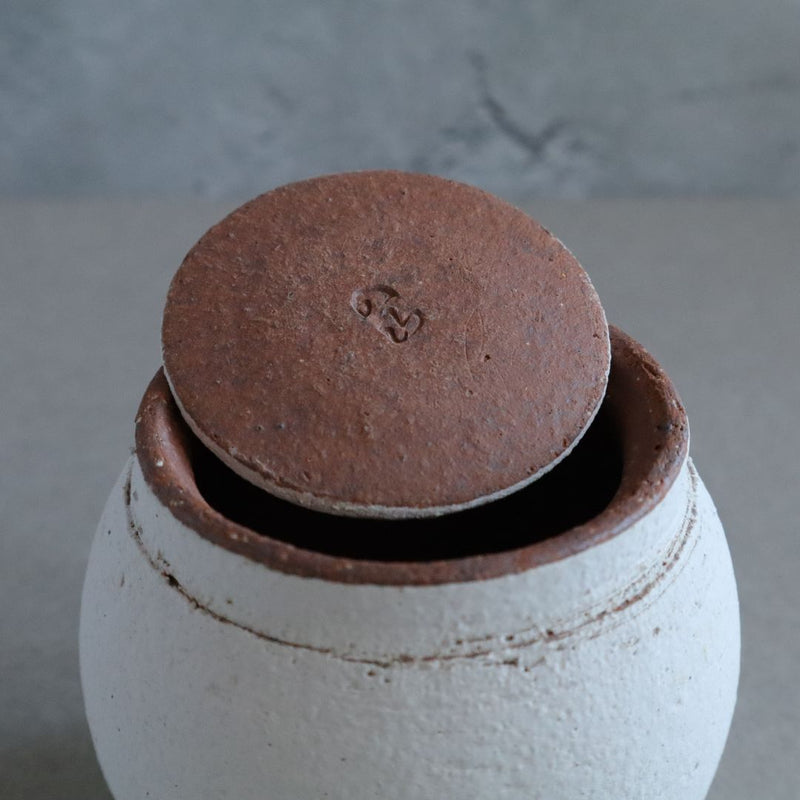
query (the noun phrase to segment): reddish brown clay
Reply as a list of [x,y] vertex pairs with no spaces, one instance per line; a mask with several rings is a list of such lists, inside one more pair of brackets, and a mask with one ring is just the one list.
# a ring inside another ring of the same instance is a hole
[[[337,518],[300,509],[264,494],[261,533],[237,523],[211,506],[198,488],[195,472],[202,447],[181,418],[162,372],[153,379],[140,405],[136,433],[137,457],[149,486],[167,509],[198,534],[223,547],[283,572],[348,583],[403,584],[432,584],[485,579],[521,571],[567,557],[616,536],[655,507],[668,492],[684,463],[688,448],[688,427],[685,412],[672,384],[653,358],[633,339],[611,327],[612,366],[607,393],[600,416],[611,433],[603,445],[619,452],[621,471],[615,483],[616,490],[607,506],[584,522],[537,541],[538,518],[548,511],[540,505],[530,505],[530,542],[499,552],[479,552],[470,556],[420,561],[384,561],[336,556],[300,547],[277,538],[299,526],[277,506],[296,509],[296,514],[312,514],[320,525]],[[508,498],[493,504],[437,520],[397,522],[375,521],[384,530],[395,525],[397,537],[421,524],[438,524],[447,519],[470,529],[470,515],[490,513],[498,530],[505,523],[499,506],[512,500]],[[600,473],[608,464],[604,455],[584,484],[573,488],[578,502],[603,477]],[[553,496],[554,509],[549,510],[557,517],[570,512]],[[531,487],[513,495],[513,503],[524,504]],[[489,529],[485,523],[478,527],[488,550],[490,544]],[[551,472],[553,477],[569,467],[571,456]],[[273,522],[276,536],[268,535]]]
[[246,204],[210,230],[189,253],[171,284],[163,324],[164,365],[178,405],[197,436],[241,476],[279,496],[312,508],[340,514],[383,517],[432,516],[493,499],[534,480],[566,455],[590,424],[605,392],[609,361],[608,334],[604,314],[591,283],[573,256],[545,229],[517,209],[480,190],[435,177],[394,172],[364,172],[318,178],[277,189]]

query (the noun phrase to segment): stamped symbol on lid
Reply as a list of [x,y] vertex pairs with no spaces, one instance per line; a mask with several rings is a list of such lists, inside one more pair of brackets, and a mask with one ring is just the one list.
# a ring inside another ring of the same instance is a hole
[[400,344],[405,342],[420,329],[423,323],[423,317],[419,309],[407,309],[398,293],[390,287],[381,285],[355,290],[351,296],[350,305],[361,318],[368,321],[381,333],[393,343]]

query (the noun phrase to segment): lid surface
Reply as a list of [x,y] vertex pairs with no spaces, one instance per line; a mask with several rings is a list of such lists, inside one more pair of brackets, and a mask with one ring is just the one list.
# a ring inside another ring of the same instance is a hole
[[285,186],[252,200],[209,230],[189,253],[171,283],[162,328],[165,371],[182,414],[202,441],[240,475],[270,492],[300,505],[338,514],[380,517],[430,516],[464,508],[502,496],[534,480],[566,456],[592,421],[606,389],[610,359],[608,330],[603,310],[586,273],[559,241],[522,212],[482,190],[432,176],[394,172],[361,172],[321,177]]

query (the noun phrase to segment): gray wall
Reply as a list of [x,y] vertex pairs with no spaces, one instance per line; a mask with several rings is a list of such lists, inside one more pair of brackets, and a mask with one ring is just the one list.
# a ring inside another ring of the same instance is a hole
[[244,199],[277,184],[320,173],[359,168],[389,167],[433,172],[472,182],[516,200],[537,196],[692,194],[796,194],[800,193],[800,1],[796,0],[677,0],[652,4],[635,0],[370,0],[226,0],[0,0],[0,195],[194,195]]

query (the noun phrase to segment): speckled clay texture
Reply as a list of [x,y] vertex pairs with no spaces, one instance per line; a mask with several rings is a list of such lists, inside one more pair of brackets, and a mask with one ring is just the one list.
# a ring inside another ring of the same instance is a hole
[[[585,546],[522,570],[483,579],[452,579],[431,583],[351,582],[300,574],[215,544],[181,521],[181,495],[160,500],[141,470],[145,451],[132,458],[111,495],[94,542],[84,591],[81,630],[81,669],[88,717],[100,762],[116,800],[135,800],[148,795],[165,800],[334,798],[338,800],[487,800],[610,798],[617,800],[703,800],[726,739],[735,699],[739,660],[738,609],[730,557],[714,506],[686,453],[652,484],[640,483],[641,512],[605,536],[593,535]],[[631,384],[660,384],[666,402],[670,402],[663,372],[633,370]],[[148,475],[166,466],[157,460],[145,468]]]
[[413,517],[439,514],[497,498],[537,478],[569,453],[593,419],[605,392],[609,366],[608,332],[603,310],[586,273],[558,240],[518,209],[478,189],[436,177],[396,172],[364,172],[322,177],[276,189],[248,203],[214,226],[189,253],[172,282],[163,319],[164,367],[182,413],[201,440],[240,475],[271,492],[301,505],[339,514],[386,517]]

